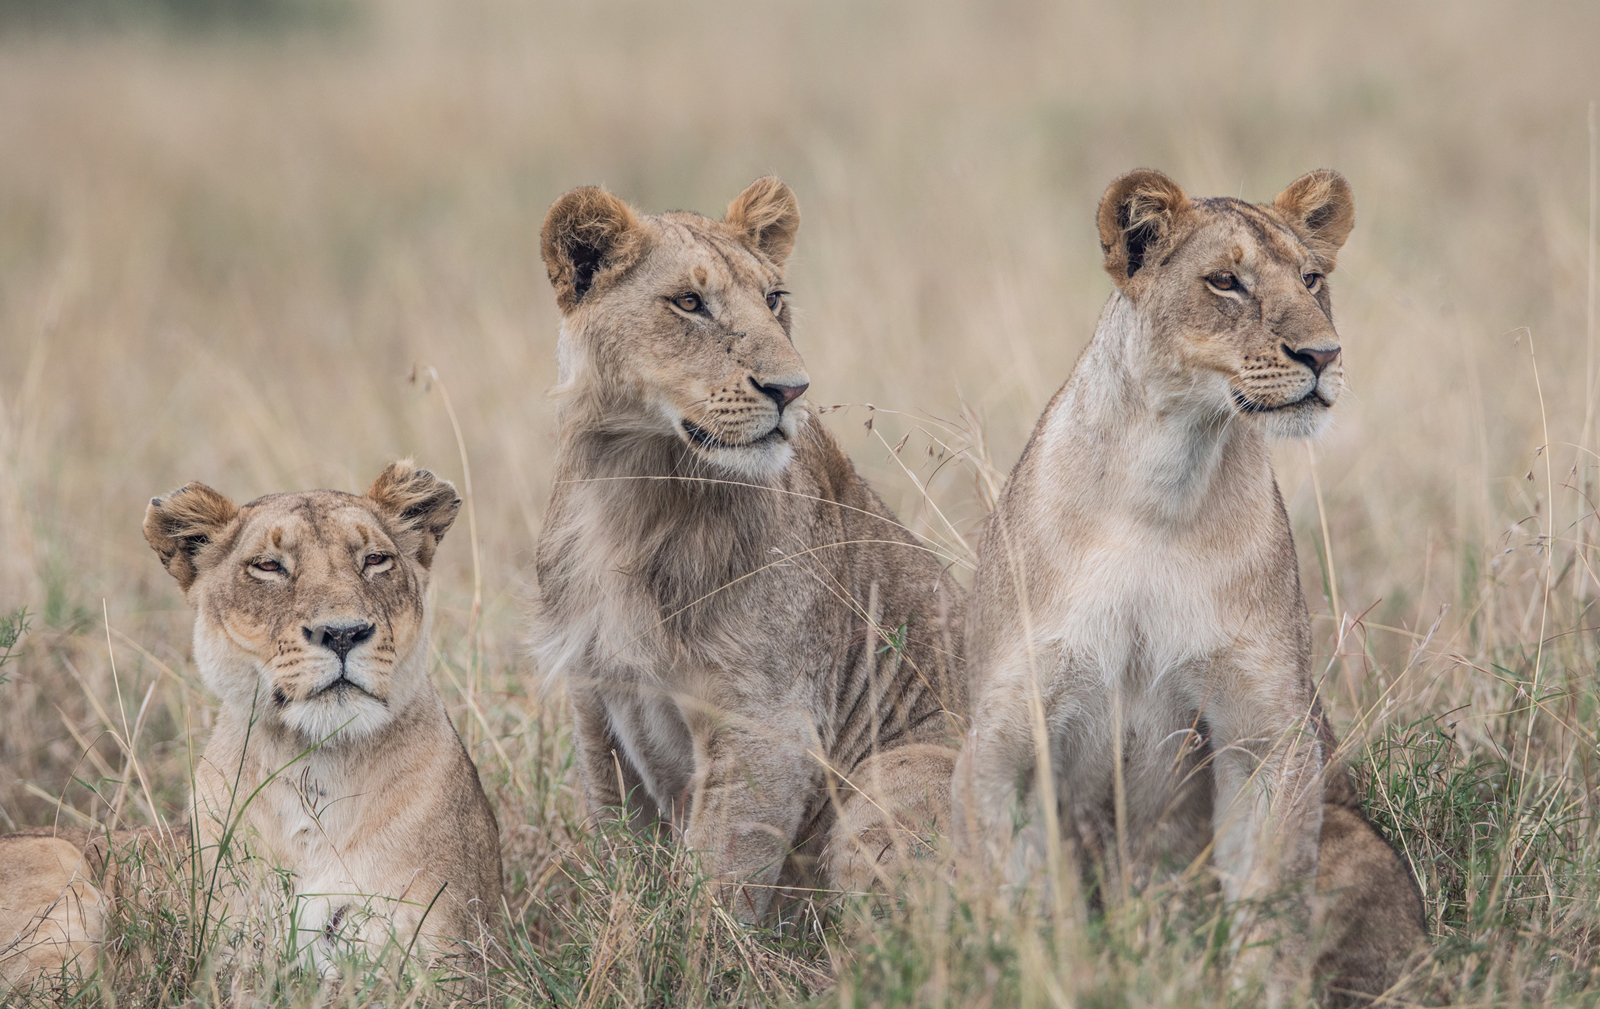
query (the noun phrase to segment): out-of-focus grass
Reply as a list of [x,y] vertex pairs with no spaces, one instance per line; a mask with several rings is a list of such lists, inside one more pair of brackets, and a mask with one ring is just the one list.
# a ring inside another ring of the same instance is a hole
[[[1332,282],[1353,392],[1318,446],[1283,445],[1278,473],[1297,533],[1326,686],[1379,821],[1418,871],[1441,952],[1414,989],[1477,1003],[1596,1003],[1596,847],[1596,362],[1589,310],[1590,101],[1600,96],[1600,9],[1591,4],[1108,5],[1083,3],[533,4],[503,0],[398,0],[356,7],[336,31],[60,30],[13,20],[0,40],[0,606],[37,614],[0,691],[0,827],[105,818],[131,764],[96,710],[144,712],[130,741],[150,788],[126,788],[124,819],[146,823],[182,808],[190,740],[203,740],[211,716],[188,655],[189,613],[138,533],[146,499],[195,478],[237,497],[317,485],[359,490],[392,458],[408,454],[460,482],[461,460],[437,389],[407,378],[430,364],[450,389],[473,470],[483,608],[472,623],[473,563],[464,529],[447,539],[436,570],[437,677],[495,803],[505,834],[514,962],[508,996],[521,1004],[642,1005],[823,1000],[853,1005],[1248,1003],[1216,971],[1228,923],[1203,885],[1175,885],[1110,914],[1065,922],[934,872],[890,911],[847,904],[800,911],[778,931],[746,934],[721,918],[673,852],[597,839],[582,823],[565,713],[521,652],[532,548],[549,484],[556,317],[536,248],[542,211],[566,187],[600,181],[646,209],[720,210],[752,177],[775,170],[797,189],[804,219],[790,280],[813,396],[867,475],[908,522],[967,560],[989,494],[1089,335],[1109,283],[1099,268],[1092,213],[1104,184],[1134,165],[1162,167],[1193,192],[1268,199],[1304,169],[1336,166],[1355,186],[1359,223]],[[182,922],[130,927],[115,977],[84,998],[123,1005],[220,999],[169,945]],[[277,1003],[396,1004],[422,997],[401,978],[316,995],[289,979],[274,990]]]

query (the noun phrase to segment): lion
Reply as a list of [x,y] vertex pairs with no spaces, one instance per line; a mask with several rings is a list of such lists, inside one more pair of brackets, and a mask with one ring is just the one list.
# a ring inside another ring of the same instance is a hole
[[[403,460],[387,467],[364,496],[330,491],[272,494],[241,506],[197,481],[149,504],[143,533],[196,611],[194,655],[202,680],[221,702],[215,728],[194,773],[191,825],[198,862],[187,869],[225,898],[223,918],[207,923],[247,944],[263,934],[328,974],[338,954],[355,949],[373,956],[414,943],[437,957],[476,956],[488,940],[502,900],[499,829],[475,769],[428,677],[428,578],[436,550],[462,503],[450,483]],[[18,936],[34,921],[31,943],[49,960],[78,953],[104,935],[103,874],[89,871],[97,846],[64,836],[0,840],[43,868],[26,895],[1,878],[0,907],[19,909]],[[293,882],[286,896],[279,870]]]
[[[1313,968],[1338,975],[1339,987],[1377,995],[1425,937],[1419,893],[1406,868],[1362,817],[1346,772],[1323,771],[1334,744],[1319,710],[1310,666],[1311,635],[1290,528],[1270,464],[1269,439],[1312,436],[1322,429],[1345,384],[1327,277],[1355,220],[1350,187],[1337,172],[1317,171],[1298,179],[1268,206],[1224,198],[1192,200],[1158,171],[1135,171],[1111,183],[1097,213],[1105,266],[1115,284],[1093,339],[1041,418],[986,527],[966,627],[973,718],[957,774],[955,820],[966,844],[1019,882],[1039,863],[1052,825],[1115,880],[1136,881],[1210,857],[1228,900],[1291,895],[1287,914],[1266,917],[1238,941],[1257,940],[1237,965],[1241,979],[1265,971],[1270,1002],[1282,1002],[1308,967],[1315,887],[1332,900],[1316,931],[1337,938],[1359,917],[1367,945],[1354,957],[1339,938]],[[1057,799],[1019,833],[1012,826],[1031,812],[1040,775]]]
[[106,902],[95,881],[99,876],[86,853],[87,832],[67,829],[61,837],[50,831],[24,831],[0,837],[0,994],[38,978],[62,975],[63,970],[81,976],[92,972],[95,949],[105,930]]
[[939,559],[901,526],[865,482],[803,398],[811,380],[791,339],[792,314],[783,271],[799,226],[798,204],[788,186],[768,176],[732,200],[721,222],[683,211],[645,217],[600,188],[577,188],[554,202],[541,229],[543,256],[563,319],[559,342],[558,429],[554,487],[537,550],[538,606],[533,646],[547,677],[565,684],[572,704],[583,789],[592,813],[647,831],[673,829],[702,860],[724,902],[747,922],[766,915],[776,888],[813,878],[847,892],[868,890],[911,865],[925,837],[948,821],[948,791],[965,709],[960,592]]

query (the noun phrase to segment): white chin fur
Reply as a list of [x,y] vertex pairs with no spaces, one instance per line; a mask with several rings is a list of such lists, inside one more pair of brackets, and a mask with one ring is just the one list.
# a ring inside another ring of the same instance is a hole
[[278,713],[284,724],[306,738],[308,744],[358,738],[371,734],[384,726],[390,719],[389,709],[381,702],[367,694],[351,689],[345,689],[342,702],[333,691],[302,701],[292,702]]
[[733,477],[754,482],[763,482],[781,474],[794,457],[793,441],[797,433],[801,414],[799,409],[784,411],[778,422],[778,428],[783,438],[763,441],[759,444],[743,447],[710,446],[697,443],[684,431],[681,417],[673,417],[673,426],[677,435],[694,455]]
[[724,448],[689,445],[694,453],[719,468],[735,476],[754,481],[763,481],[774,477],[783,471],[795,455],[790,441],[782,440],[750,448]]
[[1270,436],[1283,439],[1316,438],[1326,430],[1331,418],[1331,408],[1307,401],[1290,408],[1282,409],[1259,415],[1265,425]]

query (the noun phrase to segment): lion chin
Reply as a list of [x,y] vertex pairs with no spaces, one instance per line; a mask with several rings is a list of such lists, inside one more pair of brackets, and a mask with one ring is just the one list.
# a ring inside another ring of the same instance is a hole
[[1313,395],[1295,404],[1264,414],[1262,418],[1269,436],[1279,439],[1310,439],[1319,437],[1329,428],[1332,418],[1331,410]]
[[1252,405],[1244,395],[1237,392],[1233,394],[1233,403],[1236,413],[1259,424],[1267,436],[1282,440],[1319,438],[1328,428],[1332,419],[1331,404],[1322,398],[1319,390],[1314,389],[1305,396],[1285,405],[1266,408]]
[[795,411],[788,411],[780,421],[765,432],[745,441],[725,440],[685,418],[676,426],[682,441],[695,457],[733,476],[764,483],[776,477],[784,471],[794,458],[792,439],[795,432]]
[[320,688],[307,698],[280,705],[279,716],[284,724],[313,744],[323,743],[336,738],[354,740],[374,734],[393,721],[386,701],[363,687],[347,674],[341,674],[326,686]]

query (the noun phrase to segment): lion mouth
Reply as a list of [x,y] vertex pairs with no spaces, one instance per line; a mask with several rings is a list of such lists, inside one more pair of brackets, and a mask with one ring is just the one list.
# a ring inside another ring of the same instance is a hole
[[1236,406],[1244,413],[1264,414],[1292,409],[1307,404],[1324,408],[1330,407],[1331,403],[1323,399],[1319,393],[1319,387],[1314,387],[1300,397],[1288,402],[1276,405],[1262,404],[1236,389],[1230,390]]
[[690,441],[700,447],[732,450],[758,448],[786,438],[779,424],[775,424],[768,432],[754,439],[740,443],[731,443],[718,438],[685,418],[682,422],[682,428]]
[[384,703],[383,699],[378,697],[369,690],[361,686],[349,678],[344,672],[337,679],[311,693],[305,700],[313,700],[334,692],[336,702],[343,703],[349,691],[353,691]]

